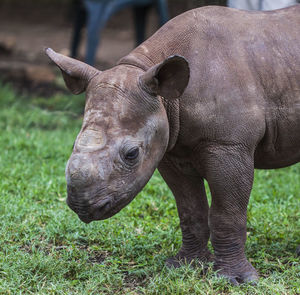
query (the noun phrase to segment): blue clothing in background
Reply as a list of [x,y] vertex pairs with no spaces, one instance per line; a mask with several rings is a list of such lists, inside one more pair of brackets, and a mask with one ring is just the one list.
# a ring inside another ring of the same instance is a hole
[[87,37],[86,62],[92,66],[94,63],[97,49],[100,39],[100,33],[111,16],[120,10],[129,6],[134,7],[135,17],[135,24],[137,44],[138,44],[144,41],[145,29],[145,21],[147,10],[152,5],[156,6],[159,16],[160,26],[167,22],[169,17],[168,14],[167,4],[165,0],[83,0],[84,7],[86,11],[86,21],[82,13],[82,17],[77,17],[75,24],[71,51],[72,51],[71,55],[76,58],[78,44],[80,39],[80,32],[84,22],[87,21]]

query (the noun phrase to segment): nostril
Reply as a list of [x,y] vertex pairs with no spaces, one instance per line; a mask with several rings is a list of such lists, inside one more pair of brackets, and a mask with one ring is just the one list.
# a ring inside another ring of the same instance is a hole
[[112,202],[110,199],[105,199],[107,200],[102,200],[99,202],[94,206],[94,210],[91,213],[91,214],[95,220],[99,220],[104,219],[108,212],[110,211]]
[[104,199],[106,200],[101,200],[101,201],[97,203],[95,207],[96,209],[97,210],[102,209],[100,210],[107,209],[110,207],[111,203],[110,199]]
[[103,207],[104,210],[109,209],[111,206],[111,202],[107,202],[109,203],[106,203]]

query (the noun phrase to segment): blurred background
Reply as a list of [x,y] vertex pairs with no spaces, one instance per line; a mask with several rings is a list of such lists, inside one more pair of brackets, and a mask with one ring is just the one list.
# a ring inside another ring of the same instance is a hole
[[43,51],[44,47],[50,47],[61,53],[77,58],[104,70],[114,65],[120,58],[128,53],[137,45],[152,34],[169,19],[190,9],[207,5],[219,5],[247,9],[264,9],[263,4],[281,7],[293,4],[297,0],[168,0],[29,0],[25,1],[13,0],[0,0],[0,81],[9,83],[21,93],[25,92],[45,96],[50,96],[58,91],[65,91],[62,80],[57,74],[57,69],[51,66]]
[[[8,82],[21,93],[26,92],[37,95],[50,96],[59,91],[66,91],[58,76],[55,68],[51,66],[43,51],[43,47],[50,47],[63,54],[72,55],[72,44],[74,49],[75,31],[79,32],[81,42],[77,42],[76,57],[81,60],[86,60],[87,37],[87,17],[82,10],[86,8],[83,1],[75,0],[29,0],[25,1],[13,0],[0,0],[0,81]],[[226,0],[171,0],[165,1],[167,6],[167,15],[160,16],[156,3],[137,7],[126,3],[118,9],[114,9],[113,13],[108,13],[108,17],[103,24],[96,24],[98,43],[96,47],[93,65],[102,70],[112,66],[123,56],[130,52],[140,40],[143,32],[137,32],[136,21],[143,24],[143,20],[137,19],[136,14],[140,15],[143,19],[146,14],[145,27],[145,38],[153,34],[166,19],[171,18],[187,10],[205,5],[226,5]],[[96,3],[99,1],[88,1]],[[146,1],[142,0],[142,4]]]

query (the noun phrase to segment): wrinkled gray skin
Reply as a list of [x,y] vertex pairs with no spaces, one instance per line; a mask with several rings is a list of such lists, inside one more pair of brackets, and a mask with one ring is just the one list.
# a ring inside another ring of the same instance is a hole
[[[300,5],[289,8],[271,12],[249,12],[220,7],[204,7],[187,12],[171,20],[149,39],[121,60],[118,65],[109,70],[101,72],[83,63],[61,55],[47,48],[47,54],[61,69],[67,86],[75,94],[86,91],[86,104],[83,124],[75,142],[74,149],[66,168],[66,175],[68,187],[68,204],[84,222],[109,218],[126,206],[146,184],[157,167],[176,198],[183,239],[182,247],[177,255],[166,262],[177,267],[182,262],[197,259],[204,262],[213,259],[219,274],[226,277],[234,284],[256,280],[259,275],[245,257],[247,207],[253,181],[254,168],[270,169],[284,167],[298,162],[300,158]],[[204,178],[208,181],[212,195],[212,204],[209,209],[203,183]],[[210,236],[214,251],[213,258],[206,246]]]

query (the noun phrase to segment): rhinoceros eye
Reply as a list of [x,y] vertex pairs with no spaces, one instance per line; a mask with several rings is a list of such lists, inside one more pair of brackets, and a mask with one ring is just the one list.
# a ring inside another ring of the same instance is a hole
[[130,161],[134,160],[138,157],[139,153],[139,147],[136,147],[132,148],[128,151],[125,154],[125,159]]

